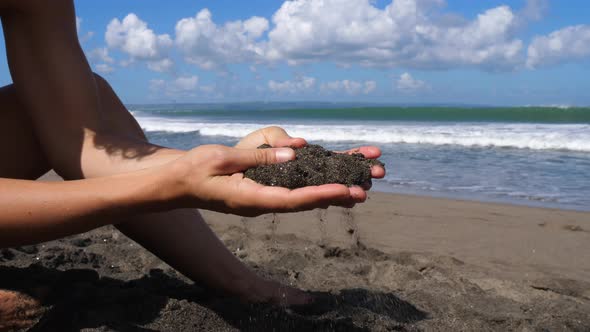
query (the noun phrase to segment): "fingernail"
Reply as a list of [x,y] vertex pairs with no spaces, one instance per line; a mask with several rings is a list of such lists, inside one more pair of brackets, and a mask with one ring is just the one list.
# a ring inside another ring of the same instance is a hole
[[278,148],[280,149],[275,149],[275,156],[278,163],[286,162],[294,159],[295,157],[295,153],[293,149],[287,148]]

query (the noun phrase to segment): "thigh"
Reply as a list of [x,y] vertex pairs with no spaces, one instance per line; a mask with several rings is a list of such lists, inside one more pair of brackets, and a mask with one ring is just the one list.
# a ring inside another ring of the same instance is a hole
[[13,85],[0,88],[0,178],[28,179],[32,180],[38,178],[51,169],[45,157],[38,139],[35,134],[32,123],[18,100]]
[[147,139],[142,129],[133,116],[129,112],[108,82],[104,78],[97,74],[93,74],[96,84],[101,107],[101,121],[102,129],[106,130],[120,137],[129,138],[142,142],[147,142]]

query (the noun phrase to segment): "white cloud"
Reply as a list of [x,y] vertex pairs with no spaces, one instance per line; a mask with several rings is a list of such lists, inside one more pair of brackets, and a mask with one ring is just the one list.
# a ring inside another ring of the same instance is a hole
[[361,82],[350,80],[343,80],[339,81],[334,81],[322,83],[320,87],[320,91],[325,94],[336,93],[344,92],[350,95],[354,96],[362,94],[371,94],[376,88],[378,84],[374,81],[369,81]]
[[399,78],[396,83],[396,88],[401,91],[405,93],[413,93],[423,89],[427,88],[427,84],[424,81],[413,78],[409,73],[405,72],[406,73],[401,74]]
[[81,43],[85,42],[92,38],[94,34],[94,32],[90,31],[86,32],[85,34],[81,35],[81,28],[83,20],[82,18],[76,16],[76,27],[78,35],[78,38]]
[[199,80],[197,76],[192,76],[188,77],[180,77],[175,80],[174,81],[174,86],[180,90],[185,91],[187,91],[194,90],[198,85]]
[[168,34],[163,34],[157,35],[153,30],[149,29],[147,23],[141,20],[137,15],[130,13],[121,21],[116,18],[109,23],[105,34],[105,38],[107,45],[110,49],[116,49],[128,54],[130,58],[129,62],[140,61],[147,61],[149,69],[160,71],[165,68],[170,69],[172,60],[168,59],[168,51],[173,46],[173,42]]
[[198,76],[182,76],[170,81],[159,79],[155,79],[150,81],[150,89],[155,93],[159,95],[164,95],[170,97],[187,97],[194,96],[198,93],[199,89],[199,80]]
[[212,94],[214,93],[216,88],[212,85],[204,85],[206,86],[201,86],[200,89],[203,92],[207,94]]
[[153,71],[158,72],[170,72],[174,67],[174,62],[169,58],[163,58],[165,59],[154,61],[149,61],[147,64],[148,68]]
[[96,64],[95,67],[96,71],[102,74],[108,74],[113,72],[114,70],[114,69],[111,65],[104,63],[99,63],[101,64]]
[[369,80],[371,81],[365,81],[364,84],[364,88],[363,93],[365,94],[369,94],[375,91],[377,87],[377,82],[375,81]]
[[480,66],[490,68],[511,68],[521,59],[522,42],[512,36],[518,22],[510,7],[502,6],[487,10],[471,21],[441,19],[444,14],[440,9],[445,2],[441,0],[395,0],[383,9],[377,8],[371,0],[295,0],[285,2],[273,17],[274,27],[269,33],[269,39],[266,59],[277,61],[285,60],[292,64],[330,60],[346,65],[355,64],[382,67],[446,68],[464,66]]
[[547,11],[549,6],[548,0],[526,0],[525,6],[522,10],[521,13],[524,19],[535,21],[542,19]]
[[109,54],[108,48],[95,48],[87,54],[89,59],[93,64],[96,71],[102,74],[107,74],[112,73],[115,69],[113,65],[115,61]]
[[[287,63],[293,65],[322,62],[331,62],[344,67],[361,66],[367,67],[417,69],[449,69],[469,67],[487,70],[511,70],[521,68],[526,64],[530,68],[543,65],[576,60],[588,56],[588,25],[564,28],[549,35],[536,37],[526,51],[523,41],[516,36],[529,21],[542,19],[547,9],[547,0],[525,0],[525,5],[515,10],[505,5],[485,10],[470,19],[447,10],[445,0],[391,0],[382,6],[373,0],[285,0],[270,20],[258,16],[222,23],[214,22],[212,13],[207,9],[200,10],[195,16],[180,19],[175,26],[174,41],[169,34],[158,34],[132,12],[122,20],[115,18],[109,23],[105,34],[108,50],[118,50],[130,56],[119,61],[121,66],[143,61],[151,71],[172,72],[176,65],[169,54],[178,51],[186,62],[208,70],[226,71],[229,64],[247,64],[258,80],[257,66]],[[349,94],[372,93],[377,85],[359,86],[360,82],[327,82],[322,85],[324,91],[335,90],[332,85]],[[297,89],[304,82],[299,79],[285,82],[270,81],[268,87],[275,92]],[[82,21],[77,17],[78,28]],[[100,61],[111,66],[112,62]]]
[[181,19],[176,25],[176,32],[175,43],[184,55],[186,61],[205,69],[215,69],[231,63],[239,63],[256,61],[262,57],[264,52],[263,46],[256,41],[268,30],[269,22],[263,17],[252,17],[248,20],[229,22],[220,27],[212,21],[212,13],[207,9],[203,9],[194,17]]
[[96,48],[94,49],[88,53],[88,57],[92,60],[97,62],[101,62],[110,64],[114,63],[114,59],[109,55],[109,50],[106,48]]
[[150,90],[157,93],[165,92],[167,85],[167,81],[162,79],[154,79],[150,80]]
[[268,82],[268,88],[273,92],[284,94],[298,94],[311,91],[315,87],[316,83],[316,79],[312,77],[301,76],[293,80],[289,80],[280,82],[272,80]]
[[540,66],[549,65],[565,62],[571,62],[586,59],[590,59],[590,25],[578,25],[576,26],[570,26],[553,32],[548,35],[535,37],[528,48],[526,64],[528,68],[535,68]]

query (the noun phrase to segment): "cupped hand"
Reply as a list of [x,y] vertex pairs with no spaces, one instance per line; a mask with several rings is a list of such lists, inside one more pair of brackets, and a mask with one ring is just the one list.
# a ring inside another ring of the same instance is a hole
[[[275,126],[262,128],[244,137],[235,147],[245,149],[254,149],[264,144],[267,144],[273,147],[302,147],[308,144],[304,138],[293,138],[282,128]],[[337,151],[340,153],[348,153],[346,154],[360,153],[369,159],[378,159],[381,155],[381,151],[378,147],[372,146],[365,146],[343,151]],[[379,179],[384,177],[386,172],[384,168],[380,166],[373,166],[371,170],[372,177]]]
[[285,188],[264,186],[244,177],[242,171],[255,166],[285,162],[294,159],[295,155],[294,151],[289,148],[255,149],[233,148],[217,145],[204,145],[190,151],[173,163],[171,168],[175,182],[181,189],[180,195],[181,204],[221,212],[247,216],[254,216],[274,212],[290,212],[308,210],[333,206],[351,207],[355,204],[366,200],[367,196],[365,191],[359,187],[348,187],[338,184],[330,184],[318,186],[313,186],[292,190]]

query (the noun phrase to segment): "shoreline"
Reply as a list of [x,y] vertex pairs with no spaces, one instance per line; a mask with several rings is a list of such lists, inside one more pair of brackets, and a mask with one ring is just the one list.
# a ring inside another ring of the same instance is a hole
[[529,200],[525,201],[517,200],[512,200],[500,198],[495,198],[479,196],[473,198],[467,197],[467,194],[459,194],[431,192],[433,193],[414,191],[407,191],[401,190],[397,191],[393,190],[389,191],[385,189],[373,189],[370,191],[382,194],[389,194],[403,196],[443,199],[451,201],[470,202],[488,204],[492,204],[510,206],[536,208],[541,209],[566,211],[586,213],[590,213],[590,207],[584,209],[583,207],[575,205],[563,205],[559,203],[550,203],[539,201],[533,201]]
[[402,188],[399,190],[387,188],[388,185],[380,184],[377,179],[373,185],[371,192],[376,192],[386,194],[390,194],[407,196],[444,199],[455,201],[460,201],[486,203],[513,206],[517,206],[537,208],[568,211],[581,212],[590,212],[590,207],[585,208],[580,205],[570,205],[558,203],[547,202],[539,200],[512,199],[499,197],[488,197],[483,193],[474,193],[471,198],[467,193],[449,192],[422,191],[418,190],[404,189]]

